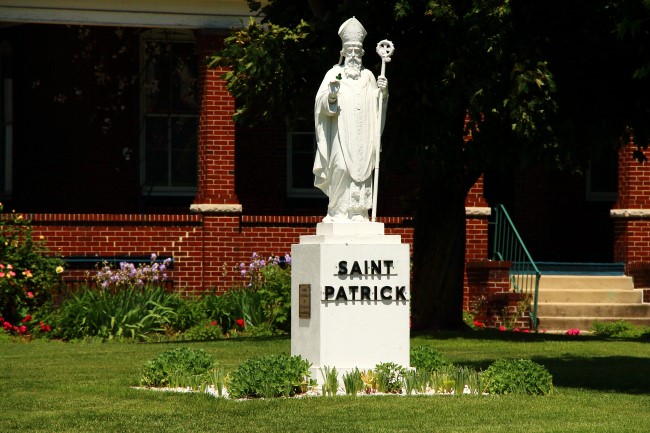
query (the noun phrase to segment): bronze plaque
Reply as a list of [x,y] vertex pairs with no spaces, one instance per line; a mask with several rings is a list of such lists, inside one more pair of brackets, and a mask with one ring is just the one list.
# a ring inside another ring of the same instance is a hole
[[311,288],[310,284],[299,284],[299,319],[310,319],[311,315]]

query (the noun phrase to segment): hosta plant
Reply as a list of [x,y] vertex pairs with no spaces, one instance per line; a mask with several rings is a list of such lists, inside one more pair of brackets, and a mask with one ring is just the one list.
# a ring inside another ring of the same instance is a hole
[[267,398],[283,396],[288,397],[304,392],[310,374],[309,370],[311,363],[299,356],[273,355],[266,355],[251,358],[243,362],[231,375],[228,391],[229,395],[234,398],[257,398],[262,397]]
[[201,349],[193,349],[186,347],[180,347],[163,352],[145,364],[141,373],[140,382],[142,386],[160,387],[173,386],[190,386],[195,389],[195,384],[199,385],[213,379],[210,372],[218,366],[215,361],[208,353]]
[[523,360],[499,360],[490,365],[483,373],[482,381],[485,383],[485,391],[492,394],[521,394],[544,395],[550,394],[553,390],[552,376],[544,366],[529,360],[521,359]]

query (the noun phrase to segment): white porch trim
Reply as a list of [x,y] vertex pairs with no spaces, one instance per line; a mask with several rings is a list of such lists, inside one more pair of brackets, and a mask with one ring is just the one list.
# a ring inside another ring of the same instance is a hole
[[150,0],[0,0],[0,22],[11,23],[39,23],[85,25],[98,25],[175,28],[202,28],[225,29],[241,26],[242,22],[245,24],[251,14],[244,0]]

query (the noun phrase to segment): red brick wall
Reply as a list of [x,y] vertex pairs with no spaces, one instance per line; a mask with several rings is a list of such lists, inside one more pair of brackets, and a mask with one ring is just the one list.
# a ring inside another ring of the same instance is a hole
[[475,314],[475,319],[488,327],[509,326],[513,328],[530,329],[530,312],[528,306],[529,302],[524,294],[510,292],[510,283],[509,274],[511,263],[506,261],[472,260],[467,259],[466,266],[469,305],[465,309]]
[[[61,214],[31,214],[24,217],[32,220],[35,237],[43,236],[52,252],[64,257],[77,256],[100,257],[124,256],[148,256],[152,253],[174,257],[174,266],[171,272],[174,288],[183,293],[195,293],[208,289],[226,290],[242,283],[239,271],[239,263],[249,263],[253,251],[263,255],[284,255],[290,252],[292,244],[299,242],[300,235],[315,234],[315,226],[323,217],[276,216],[202,215],[167,215]],[[409,220],[394,218],[378,218],[385,223],[387,234],[400,234],[403,242],[412,244],[412,228]],[[66,271],[64,277],[69,280],[83,278],[86,271]]]
[[239,204],[235,192],[235,128],[232,116],[235,110],[234,98],[227,92],[224,81],[220,78],[225,70],[220,68],[210,69],[204,59],[222,46],[224,37],[220,36],[198,34],[197,39],[200,64],[199,77],[201,105],[199,124],[198,153],[198,193],[195,199],[196,204]]
[[650,165],[646,162],[641,164],[633,158],[633,152],[637,147],[631,143],[619,150],[618,165],[618,198],[613,208],[612,213],[614,229],[614,259],[625,263],[628,274],[632,263],[650,263],[650,214],[643,214],[650,211]]
[[[466,268],[464,274],[464,287],[463,306],[464,310],[468,310],[470,301],[470,290],[467,272],[467,263],[471,261],[484,260],[488,258],[488,215],[468,215],[466,222]],[[484,189],[483,176],[481,176],[470,190],[466,198],[465,203],[466,207],[473,208],[487,208],[487,204],[483,194]]]

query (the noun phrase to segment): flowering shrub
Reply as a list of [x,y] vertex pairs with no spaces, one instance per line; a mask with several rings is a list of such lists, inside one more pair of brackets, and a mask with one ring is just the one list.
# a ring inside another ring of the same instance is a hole
[[276,266],[284,270],[289,270],[291,265],[291,256],[288,254],[282,257],[278,256],[270,256],[265,260],[258,253],[254,252],[251,257],[251,261],[247,266],[244,262],[240,263],[239,267],[242,279],[246,282],[248,286],[258,289],[264,286],[270,277],[269,273],[269,269],[275,269]]
[[[291,296],[291,257],[288,253],[284,256],[269,256],[266,260],[256,253],[252,253],[251,260],[248,266],[243,263],[240,264],[241,275],[248,287],[258,293],[256,297],[249,297],[252,302],[257,298],[262,317],[255,322],[243,312],[246,324],[254,326],[261,324],[260,321],[269,324],[272,328],[287,332],[290,328]],[[248,310],[257,311],[249,306]]]
[[[31,222],[15,212],[5,215],[3,206],[0,202],[0,314],[3,318],[3,329],[8,330],[4,323],[10,323],[12,332],[22,335],[31,331],[30,326],[30,321],[22,322],[25,317],[33,313],[51,298],[52,292],[59,288],[64,263],[62,259],[51,256],[43,237],[37,240],[33,239],[32,233]],[[23,325],[17,325],[18,321]]]
[[95,276],[94,279],[98,286],[104,289],[112,289],[128,287],[143,287],[146,285],[157,285],[162,283],[166,280],[167,276],[165,272],[171,262],[171,258],[165,259],[162,263],[156,262],[157,256],[154,252],[151,256],[151,263],[147,265],[141,263],[137,268],[133,263],[127,262],[121,262],[118,269],[114,269],[105,261],[102,266]]

